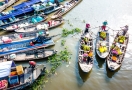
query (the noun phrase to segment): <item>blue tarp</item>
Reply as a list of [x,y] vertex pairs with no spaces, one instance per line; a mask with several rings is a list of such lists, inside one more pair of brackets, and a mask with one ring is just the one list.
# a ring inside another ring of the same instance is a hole
[[30,6],[36,3],[48,1],[46,0],[29,0],[31,1],[20,3],[22,4],[17,5],[12,8],[16,9],[23,8],[23,7]]
[[[43,2],[48,2],[48,0],[30,0],[31,1],[20,3],[22,4],[17,5],[12,8],[16,9],[23,8],[23,7],[32,5],[36,3]],[[49,0],[51,3],[54,3],[54,0]],[[63,0],[57,0],[60,2],[65,1]]]
[[18,11],[13,11],[13,12],[4,16],[0,16],[0,20],[4,20],[10,18],[14,16],[20,15],[25,13],[30,12],[34,10],[32,7],[29,7],[29,8],[17,10]]

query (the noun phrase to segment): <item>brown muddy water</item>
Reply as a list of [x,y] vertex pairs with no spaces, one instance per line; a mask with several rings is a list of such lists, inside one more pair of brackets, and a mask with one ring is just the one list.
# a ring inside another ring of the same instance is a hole
[[[46,86],[42,89],[45,90],[132,90],[132,78],[131,80],[132,74],[132,46],[131,48],[132,42],[132,31],[131,33],[132,25],[132,0],[126,0],[128,1],[122,0],[83,0],[81,3],[68,13],[64,16],[65,22],[63,25],[50,31],[50,35],[53,35],[61,33],[63,28],[66,28],[71,29],[77,27],[82,29],[82,31],[85,27],[85,25],[84,21],[91,24],[92,31],[96,34],[97,34],[98,28],[94,28],[101,25],[104,20],[108,20],[108,26],[113,29],[115,30],[119,30],[121,26],[127,25],[125,24],[129,25],[129,31],[130,38],[126,54],[123,62],[121,68],[114,72],[112,72],[107,69],[105,60],[99,58],[96,54],[95,52],[94,57],[94,64],[93,68],[91,72],[87,74],[82,72],[78,66],[77,60],[78,50],[78,43],[80,35],[81,34],[78,34],[72,37],[72,35],[69,36],[65,38],[57,39],[60,37],[59,36],[53,39],[57,42],[53,48],[59,51],[60,50],[64,48],[60,44],[62,39],[66,40],[65,46],[67,46],[69,50],[73,54],[69,64],[63,64],[56,70],[57,74],[52,76],[49,80],[50,81],[44,85]],[[37,63],[45,63],[48,69],[49,65],[47,64],[46,64],[45,60],[39,60],[41,61],[37,61]],[[74,27],[72,27],[68,24],[68,20],[73,26]],[[110,41],[112,42],[114,37],[110,37]],[[27,62],[22,62],[23,65],[27,65]],[[111,29],[110,33],[113,34],[113,32]],[[2,30],[0,34],[3,34]],[[16,64],[20,64],[22,63],[18,63]]]

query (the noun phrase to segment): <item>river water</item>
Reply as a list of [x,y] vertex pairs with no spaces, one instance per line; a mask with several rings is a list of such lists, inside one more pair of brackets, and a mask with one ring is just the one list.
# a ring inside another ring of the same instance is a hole
[[[45,85],[46,86],[42,89],[45,90],[132,90],[132,78],[131,80],[132,74],[132,46],[131,48],[132,42],[132,32],[130,32],[132,24],[132,0],[126,0],[128,1],[122,0],[114,0],[110,1],[104,0],[83,0],[81,3],[68,13],[64,16],[65,22],[63,25],[50,31],[50,35],[53,35],[61,33],[63,28],[71,29],[76,27],[81,28],[83,31],[85,27],[84,19],[86,23],[90,23],[92,28],[91,30],[95,33],[93,34],[97,34],[98,28],[94,28],[100,26],[104,20],[108,20],[108,26],[113,29],[115,30],[119,30],[121,26],[127,25],[125,24],[129,25],[129,35],[130,37],[128,47],[125,56],[124,60],[120,69],[114,72],[112,72],[107,69],[105,60],[101,59],[95,54],[94,60],[94,64],[93,68],[90,73],[87,74],[82,72],[78,66],[77,60],[78,50],[78,43],[80,35],[81,34],[78,34],[72,37],[72,35],[69,36],[65,38],[59,38],[59,36],[53,39],[57,42],[53,48],[59,51],[64,48],[60,44],[62,39],[66,40],[65,46],[67,46],[70,52],[71,51],[72,52],[72,56],[70,62],[67,64],[65,63],[60,66],[57,70],[55,75],[53,75]],[[46,64],[45,60],[42,60],[37,62],[38,63],[45,63],[48,68],[50,66]],[[113,41],[113,37],[111,35],[110,40],[111,43]],[[73,25],[73,27],[72,27],[67,23],[69,19],[69,23]],[[110,33],[113,34],[113,30],[109,30]],[[27,62],[23,62],[23,65],[27,65]],[[92,36],[95,37],[95,35]],[[21,63],[16,63],[19,64]]]

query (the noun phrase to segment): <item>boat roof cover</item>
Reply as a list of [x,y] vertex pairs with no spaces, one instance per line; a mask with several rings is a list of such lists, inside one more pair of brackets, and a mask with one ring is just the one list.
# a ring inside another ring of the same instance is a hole
[[12,8],[17,9],[21,8],[32,5],[36,3],[48,1],[46,0],[29,0],[31,1],[21,3],[21,4],[15,6]]
[[12,17],[26,13],[34,10],[32,7],[31,7],[24,9],[20,9],[16,11],[14,11],[11,13],[4,16],[0,16],[0,20],[4,20]]
[[12,61],[8,61],[0,63],[0,78],[5,77],[10,75],[11,67],[15,67],[16,66],[14,62]]

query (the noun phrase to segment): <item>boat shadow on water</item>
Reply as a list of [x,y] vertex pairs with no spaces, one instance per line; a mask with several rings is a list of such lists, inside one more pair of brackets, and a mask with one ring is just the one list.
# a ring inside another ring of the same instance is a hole
[[98,67],[101,68],[102,68],[103,64],[105,63],[105,59],[100,58],[95,51],[95,57],[98,64]]
[[89,79],[90,74],[92,70],[91,71],[87,73],[82,71],[78,63],[78,66],[79,74],[83,82],[84,82],[88,79]]
[[108,68],[107,63],[106,65],[106,70],[107,76],[108,78],[112,78],[115,74],[116,73],[120,70],[120,68],[116,69],[118,70],[112,71]]
[[[78,57],[76,57],[76,64],[75,65],[76,68],[75,68],[76,78],[77,78],[77,82],[78,82],[78,84],[80,87],[83,86],[84,82],[89,78],[89,76],[92,70],[89,73],[86,73],[82,71],[79,65],[79,63],[78,63]],[[79,49],[78,52],[76,53],[76,56],[78,56]],[[75,48],[78,48],[79,47],[79,44]],[[79,43],[79,42],[78,42]]]

